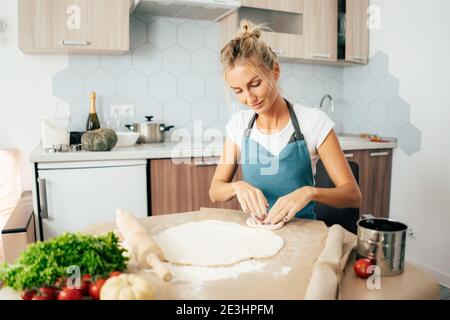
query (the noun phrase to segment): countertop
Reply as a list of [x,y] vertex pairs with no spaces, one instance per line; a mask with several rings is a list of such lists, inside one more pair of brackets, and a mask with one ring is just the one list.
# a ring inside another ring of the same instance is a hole
[[[207,140],[195,139],[188,141],[185,139],[180,142],[176,141],[168,141],[163,143],[141,144],[137,144],[133,146],[116,148],[108,152],[96,152],[84,151],[57,153],[47,153],[40,144],[30,153],[30,161],[34,163],[77,161],[118,160],[158,159],[165,158],[215,157],[219,157],[223,149],[223,138]],[[365,138],[349,135],[339,135],[338,137],[343,151],[357,150],[378,149],[390,149],[398,147],[395,139],[391,139],[387,142],[372,142]]]

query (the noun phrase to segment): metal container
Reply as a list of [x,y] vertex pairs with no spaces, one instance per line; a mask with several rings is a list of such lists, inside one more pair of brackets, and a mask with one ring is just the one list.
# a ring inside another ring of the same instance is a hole
[[382,276],[391,276],[403,273],[404,265],[405,248],[407,229],[407,225],[393,220],[381,218],[368,218],[357,221],[357,254],[358,258],[368,258],[379,267]]
[[137,143],[159,143],[164,142],[165,138],[165,132],[169,130],[175,126],[167,126],[163,123],[152,122],[153,116],[144,116],[148,120],[143,122],[137,123],[132,124],[134,125],[125,125],[128,129],[133,131],[139,133],[139,137],[138,138]]

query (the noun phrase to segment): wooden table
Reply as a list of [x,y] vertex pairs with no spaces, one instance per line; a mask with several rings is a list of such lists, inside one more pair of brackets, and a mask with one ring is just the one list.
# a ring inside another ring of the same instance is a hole
[[[139,273],[149,278],[157,287],[156,299],[303,299],[315,261],[324,248],[328,230],[325,224],[319,221],[296,219],[275,232],[285,239],[285,246],[275,257],[261,260],[265,267],[258,271],[249,273],[242,273],[234,278],[197,283],[175,280],[163,283],[150,271],[141,270],[137,265],[130,263],[129,271]],[[366,281],[356,277],[352,270],[352,265],[355,259],[352,250],[356,242],[357,237],[347,232],[343,248],[344,254],[342,260],[344,266],[348,259],[339,294],[339,299],[437,299],[439,295],[439,288],[437,283],[432,277],[410,264],[406,264],[404,274],[396,277],[381,277],[381,289],[369,290],[366,285]],[[247,217],[242,212],[234,210],[205,208],[199,211],[150,217],[141,220],[144,226],[152,235],[156,235],[169,227],[189,222],[213,219],[244,224]],[[83,233],[98,234],[115,229],[114,221],[89,227]],[[0,299],[7,299],[18,298],[18,293],[4,287],[0,292]],[[281,272],[287,268],[290,272]]]
[[[130,271],[139,273],[151,278],[158,288],[157,299],[303,299],[315,261],[323,249],[327,235],[328,229],[324,223],[319,221],[296,219],[281,229],[274,232],[281,236],[285,239],[285,247],[273,258],[257,260],[265,264],[262,270],[250,273],[242,273],[234,278],[196,283],[175,280],[164,283],[148,272],[142,271],[137,267],[129,266]],[[212,209],[206,208],[199,211],[150,217],[141,220],[145,228],[153,235],[158,234],[169,227],[189,222],[206,220],[211,219],[237,223],[243,225],[248,216],[240,211],[224,209]],[[114,224],[104,224],[93,226],[84,231],[87,233],[98,234],[114,229]],[[292,268],[286,274],[282,274],[283,267]],[[348,244],[347,252],[351,250],[352,244]]]

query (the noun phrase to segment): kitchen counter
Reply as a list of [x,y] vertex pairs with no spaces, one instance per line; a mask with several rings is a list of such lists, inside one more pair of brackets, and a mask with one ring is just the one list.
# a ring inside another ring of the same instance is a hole
[[[183,140],[181,142],[173,141],[169,141],[164,143],[142,144],[138,144],[128,147],[115,148],[111,151],[107,152],[95,152],[85,151],[58,153],[49,153],[45,151],[41,145],[37,146],[30,155],[30,161],[34,163],[53,162],[80,161],[115,160],[136,160],[141,159],[176,158],[205,157],[219,157],[223,149],[223,141],[221,137],[216,139],[203,141],[196,139],[187,142]],[[387,142],[372,142],[365,138],[349,135],[340,135],[339,140],[343,151],[356,150],[380,149],[397,148],[397,143],[395,139],[391,139]]]

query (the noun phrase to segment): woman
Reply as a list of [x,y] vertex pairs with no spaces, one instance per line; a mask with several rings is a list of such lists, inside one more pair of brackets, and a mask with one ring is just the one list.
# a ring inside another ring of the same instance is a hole
[[[227,135],[222,156],[212,181],[209,193],[212,202],[225,202],[236,196],[244,212],[248,213],[263,224],[276,224],[281,221],[286,222],[295,217],[315,219],[314,206],[315,201],[334,207],[360,207],[361,193],[342,151],[336,135],[333,129],[334,124],[325,113],[316,108],[309,108],[296,104],[292,104],[281,96],[277,86],[277,81],[280,76],[280,67],[275,54],[260,38],[260,31],[257,27],[251,28],[249,22],[243,22],[241,35],[230,41],[221,51],[221,59],[226,83],[230,86],[239,102],[250,109],[236,112],[225,127]],[[319,156],[336,188],[314,188],[315,167]],[[231,182],[240,162],[243,176],[243,181]]]

